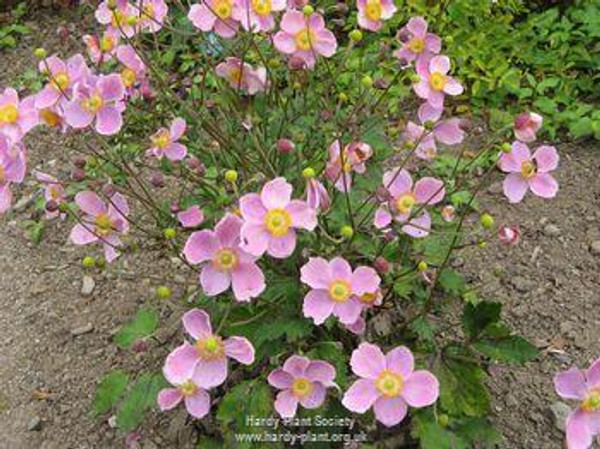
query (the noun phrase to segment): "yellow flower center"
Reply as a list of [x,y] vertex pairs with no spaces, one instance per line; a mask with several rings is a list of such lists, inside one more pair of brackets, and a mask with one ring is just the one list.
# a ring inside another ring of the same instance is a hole
[[118,28],[126,23],[127,18],[124,13],[118,10],[114,10],[112,13],[111,22],[112,27],[117,28]]
[[522,177],[526,179],[530,179],[535,176],[537,170],[536,166],[534,162],[530,160],[529,160],[522,162],[521,169],[521,173]]
[[178,387],[179,390],[182,395],[186,397],[192,396],[196,393],[197,389],[197,387],[190,379],[183,384]]
[[137,79],[137,77],[136,72],[129,68],[125,68],[121,73],[121,78],[123,82],[124,86],[128,88],[133,86],[135,83]]
[[385,396],[389,398],[396,397],[400,395],[402,391],[404,382],[401,375],[384,369],[375,381],[375,385],[378,391]]
[[600,410],[600,389],[593,389],[586,398],[581,405],[581,409],[585,412],[594,412]]
[[416,202],[415,196],[411,193],[407,193],[402,195],[396,200],[395,205],[397,212],[403,215],[409,214]]
[[153,144],[157,147],[162,149],[167,147],[171,142],[171,138],[170,133],[167,129],[161,129],[151,137],[151,140]]
[[4,166],[0,165],[0,184],[4,183],[6,180],[6,175]]
[[111,51],[114,47],[115,43],[115,39],[113,37],[109,36],[103,36],[100,41],[100,45],[99,46],[101,51],[103,52],[107,52]]
[[373,293],[366,293],[359,297],[359,301],[365,304],[370,304],[374,303],[378,296],[377,292]]
[[142,17],[145,17],[150,19],[154,18],[154,15],[155,13],[153,5],[148,4],[147,6],[146,4],[141,12]]
[[70,78],[67,73],[63,72],[56,74],[52,79],[51,84],[53,88],[61,92],[63,92],[69,87],[70,83]]
[[52,111],[48,109],[45,109],[40,111],[40,116],[45,123],[49,126],[51,127],[55,127],[59,125],[61,121],[60,116]]
[[83,109],[92,114],[96,114],[103,106],[103,100],[97,93],[88,98],[83,100],[82,105]]
[[408,43],[408,48],[409,48],[411,52],[418,54],[423,52],[425,48],[425,40],[421,38],[415,37]]
[[13,104],[10,104],[0,107],[0,124],[13,124],[17,122],[19,117],[19,112],[16,106],[12,105]]
[[382,6],[380,0],[368,0],[366,6],[365,13],[368,18],[372,21],[379,21],[382,16]]
[[220,19],[225,20],[231,17],[232,11],[232,2],[229,0],[216,0],[213,6],[213,11]]
[[266,16],[270,14],[272,10],[272,7],[271,0],[252,0],[252,7],[255,12],[259,15],[264,16]]
[[113,223],[108,215],[104,213],[100,213],[95,219],[96,233],[102,236],[105,236],[110,233],[113,227]]
[[430,79],[430,84],[433,89],[437,91],[442,91],[447,83],[447,77],[443,74],[439,72],[435,72],[431,74]]
[[60,193],[56,187],[53,186],[49,188],[50,195],[53,200],[57,200],[61,197]]
[[294,395],[298,398],[303,398],[307,396],[312,393],[313,389],[312,382],[305,378],[296,378],[293,382],[292,387],[292,391]]
[[295,37],[296,44],[300,50],[307,51],[312,48],[312,44],[315,40],[314,32],[313,34],[307,27],[297,33]]
[[342,303],[348,300],[352,294],[352,290],[350,284],[345,280],[340,279],[332,282],[329,287],[329,293],[330,297],[333,301]]
[[204,360],[216,360],[220,359],[224,357],[224,344],[221,338],[217,336],[212,336],[205,339],[201,339],[196,342],[195,346],[200,356]]
[[229,79],[231,84],[233,84],[237,86],[241,85],[243,74],[242,70],[239,68],[232,68],[229,74]]
[[214,268],[220,271],[229,271],[233,269],[238,265],[239,259],[237,255],[233,250],[224,248],[218,251],[215,256],[213,260],[213,264]]
[[283,209],[273,209],[269,210],[265,217],[265,225],[267,229],[270,234],[276,237],[282,237],[288,234],[288,232],[293,222],[290,213]]

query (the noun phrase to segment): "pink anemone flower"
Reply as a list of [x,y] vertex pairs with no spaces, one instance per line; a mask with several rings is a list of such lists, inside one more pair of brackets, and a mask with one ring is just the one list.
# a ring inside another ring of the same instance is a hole
[[346,260],[340,257],[336,257],[330,261],[319,257],[311,258],[301,269],[301,281],[312,288],[304,298],[303,309],[304,317],[312,318],[316,325],[323,324],[328,317],[332,315],[336,316],[342,324],[349,325],[356,322],[364,308],[359,298],[366,294],[375,294],[379,288],[381,280],[373,268],[361,266],[354,270]]
[[337,386],[334,382],[336,375],[336,369],[330,364],[321,360],[311,360],[305,357],[293,355],[285,361],[283,367],[273,370],[268,377],[269,384],[280,391],[277,395],[274,406],[282,418],[291,418],[295,416],[299,404],[308,409],[315,409],[321,406],[325,400],[327,388]]
[[263,66],[253,70],[252,66],[235,57],[227,57],[225,61],[220,63],[216,66],[215,71],[218,76],[227,80],[231,88],[235,90],[240,90],[250,95],[265,91],[268,86],[266,69]]
[[[157,402],[162,412],[171,410],[183,401],[189,414],[195,418],[201,419],[209,413],[211,404],[209,393],[201,387],[196,379],[196,372],[192,372],[191,376],[186,370],[179,370],[177,366],[166,363],[163,369],[164,376],[169,383],[176,388],[165,388],[158,393]],[[171,354],[167,357],[168,361]]]
[[203,264],[199,278],[203,291],[208,296],[215,296],[232,287],[234,295],[237,301],[248,301],[260,295],[266,287],[264,275],[256,263],[256,258],[240,248],[240,232],[243,222],[239,217],[233,214],[227,214],[215,227],[214,231],[204,230],[193,233],[186,243],[183,253],[190,264]]
[[592,446],[594,436],[600,435],[600,359],[598,359],[585,371],[573,368],[555,375],[554,382],[556,391],[562,398],[579,401],[579,405],[568,417],[566,423],[566,441],[569,449],[586,449]]
[[536,140],[536,133],[541,127],[543,122],[543,118],[541,115],[531,112],[523,112],[517,116],[514,122],[514,130],[517,140],[528,143]]
[[178,213],[177,218],[182,226],[185,228],[193,228],[199,226],[204,220],[204,215],[202,211],[199,206],[195,205],[185,210]]
[[419,60],[416,66],[417,73],[420,77],[420,81],[412,85],[415,92],[419,97],[428,101],[433,108],[442,110],[444,103],[445,94],[454,96],[459,95],[464,91],[463,86],[454,78],[447,75],[450,70],[450,59],[446,56],[435,56],[430,59],[423,59]]
[[240,200],[240,208],[244,223],[241,230],[241,249],[257,257],[261,256],[266,252],[274,258],[286,258],[292,254],[296,246],[296,233],[295,229],[300,228],[311,231],[315,229],[317,222],[316,211],[308,206],[306,202],[299,200],[291,200],[293,188],[284,178],[280,177],[266,183],[260,194],[252,193],[243,196]]
[[187,154],[187,147],[177,141],[184,135],[186,128],[186,123],[183,118],[177,117],[172,122],[169,129],[165,128],[159,129],[151,138],[152,144],[153,146],[145,153],[149,156],[153,156],[160,160],[164,157],[172,161],[178,161],[184,159]]
[[310,208],[326,213],[330,209],[331,205],[331,199],[325,187],[321,182],[314,178],[307,179],[306,192],[306,202]]
[[38,124],[38,113],[35,107],[35,97],[31,96],[21,101],[16,90],[7,87],[0,96],[0,133],[5,134],[14,142],[21,140],[23,136]]
[[125,88],[119,74],[111,74],[98,77],[90,77],[86,83],[79,84],[72,99],[65,107],[65,117],[68,124],[74,128],[81,129],[91,125],[95,120],[95,130],[101,135],[114,135],[121,129],[123,122],[122,113],[125,108],[123,101],[125,93]]
[[101,65],[102,63],[111,61],[115,55],[117,49],[119,45],[120,35],[113,30],[108,29],[100,36],[85,35],[81,38],[86,46],[87,53],[92,62],[97,65]]
[[408,348],[400,346],[393,349],[385,355],[378,346],[368,343],[361,343],[357,349],[353,351],[350,364],[354,373],[360,378],[345,392],[342,403],[345,407],[353,412],[361,414],[373,407],[376,419],[386,426],[390,427],[399,424],[407,415],[408,407],[421,408],[434,404],[437,400],[439,395],[439,382],[433,374],[425,370],[414,370],[414,357]]
[[81,54],[77,54],[65,61],[55,55],[51,56],[43,61],[39,62],[39,71],[47,76],[49,81],[41,91],[36,95],[35,106],[38,109],[46,109],[52,107],[60,100],[64,102],[68,101],[73,94],[73,89],[76,84],[91,75],[84,58]]
[[[67,195],[65,189],[58,179],[48,174],[35,170],[33,174],[36,180],[43,184],[44,188],[44,197],[47,203],[53,201],[57,206],[66,202]],[[61,213],[58,209],[53,211],[46,211],[46,216],[49,220],[60,216],[63,220],[67,215],[63,213]]]
[[370,159],[373,153],[371,146],[363,142],[353,142],[346,146],[342,153],[339,140],[335,140],[331,145],[329,149],[330,159],[327,164],[325,172],[326,177],[334,183],[335,188],[339,191],[343,192],[347,190],[350,191],[352,184],[352,173],[353,171],[359,174],[365,173],[366,169],[366,161]]
[[357,0],[358,17],[357,18],[359,27],[375,32],[379,30],[382,26],[384,21],[390,19],[397,10],[393,0]]
[[77,245],[85,245],[99,241],[103,243],[106,261],[109,263],[116,259],[119,255],[117,248],[123,245],[119,235],[128,233],[129,224],[126,218],[129,213],[129,207],[125,198],[117,192],[111,197],[108,206],[95,192],[85,191],[77,194],[74,200],[84,214],[80,223],[76,224],[72,230],[70,236],[71,241]]
[[403,43],[402,48],[394,52],[393,55],[400,60],[410,63],[416,60],[428,60],[434,55],[440,52],[442,43],[441,38],[432,33],[428,33],[428,25],[423,17],[413,17],[408,21],[407,25],[400,30],[399,37]]
[[325,23],[323,17],[317,13],[313,13],[307,18],[302,12],[294,10],[289,10],[283,15],[280,26],[281,30],[276,33],[273,40],[276,49],[280,52],[288,55],[292,55],[302,60],[308,68],[314,67],[318,55],[326,57],[331,57],[335,52],[337,48],[337,42],[335,36],[332,32],[325,28]]
[[[383,204],[375,213],[374,224],[378,229],[386,228],[391,224],[393,219],[402,224],[402,231],[412,237],[419,238],[427,236],[431,227],[431,218],[428,212],[422,208],[426,205],[434,205],[442,201],[445,195],[444,182],[436,178],[426,177],[422,178],[414,184],[411,176],[406,169],[395,169],[385,173],[383,177],[384,188],[388,191],[391,198],[387,204]],[[421,210],[417,217],[413,215],[419,210]]]
[[[98,7],[95,13],[95,17],[98,23],[108,26],[107,30],[111,32],[131,38],[142,28],[139,25],[139,11],[126,0],[104,0]],[[116,8],[112,9],[110,3],[116,3]]]
[[499,166],[502,171],[509,173],[503,184],[504,193],[511,203],[517,203],[521,201],[529,189],[536,195],[545,198],[553,198],[558,190],[558,183],[550,173],[558,167],[559,157],[555,147],[549,146],[539,146],[532,156],[530,150],[526,144],[515,141],[510,152],[501,154],[499,161]]
[[[380,306],[383,300],[383,296],[380,289],[375,292],[366,293],[358,297],[358,299],[362,306],[364,311],[376,306]],[[349,324],[345,324],[346,329],[357,335],[361,335],[365,332],[366,328],[366,321],[363,315],[360,315],[357,320],[353,323]]]
[[204,32],[213,31],[218,35],[224,38],[233,38],[236,34],[239,28],[239,22],[233,18],[234,7],[237,2],[234,0],[205,0],[200,4],[193,4],[188,14],[188,18],[196,28]]
[[163,28],[164,21],[168,13],[168,7],[165,0],[139,0],[137,7],[139,15],[139,22],[143,30],[151,33],[155,33],[159,31]]
[[184,379],[193,378],[197,386],[204,389],[212,388],[220,385],[226,380],[228,371],[228,358],[232,358],[245,365],[251,365],[254,361],[255,355],[254,346],[244,337],[233,336],[224,340],[213,333],[209,316],[204,310],[192,309],[184,314],[182,319],[185,330],[196,340],[193,345],[187,342],[172,351],[167,358],[165,364],[165,370],[169,370]]
[[240,22],[243,28],[256,33],[272,30],[275,26],[275,20],[272,13],[285,10],[287,6],[287,0],[239,0],[233,4],[233,18]]
[[120,45],[116,51],[116,56],[119,61],[125,68],[121,71],[121,79],[125,88],[130,90],[143,81],[146,77],[147,70],[146,66],[135,50],[131,45]]
[[12,197],[11,184],[17,184],[23,182],[26,172],[26,152],[21,143],[14,143],[6,136],[0,134],[0,214],[6,212],[10,207],[12,203]]

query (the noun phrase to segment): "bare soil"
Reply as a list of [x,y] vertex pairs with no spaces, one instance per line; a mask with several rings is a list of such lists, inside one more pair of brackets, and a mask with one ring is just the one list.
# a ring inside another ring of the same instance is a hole
[[[128,256],[106,271],[84,272],[80,260],[90,249],[74,247],[67,242],[69,227],[57,221],[49,226],[39,247],[32,245],[20,223],[32,213],[25,201],[18,210],[0,219],[0,336],[0,449],[110,448],[123,446],[123,437],[104,419],[90,417],[91,403],[98,379],[112,368],[157,370],[178,330],[179,304],[166,302],[159,304],[163,329],[144,354],[118,350],[110,341],[116,330],[137,311],[140,303],[152,300],[152,290],[167,272],[177,272],[174,261],[162,258],[149,248]],[[543,201],[529,195],[523,203],[511,207],[501,196],[498,176],[480,202],[502,224],[520,224],[521,244],[508,250],[493,242],[485,249],[469,249],[462,254],[462,267],[485,299],[502,301],[506,317],[515,330],[536,343],[543,350],[542,357],[524,367],[493,367],[489,382],[494,395],[494,420],[505,436],[503,448],[562,448],[562,432],[556,428],[550,406],[558,400],[551,387],[553,374],[572,365],[585,366],[600,354],[600,255],[591,253],[590,244],[600,240],[600,149],[595,145],[582,146],[558,145],[562,158],[557,175],[562,189],[555,201]],[[60,15],[43,13],[29,24],[33,31],[16,50],[0,53],[0,86],[7,85],[29,68],[36,67],[30,50],[43,44],[49,51],[69,52],[77,42],[58,43],[56,31],[60,25],[72,29],[79,19],[64,11]],[[181,410],[164,417],[153,411],[141,430],[140,446],[145,449],[193,447],[195,436],[190,426],[185,426],[185,413]],[[43,133],[29,140],[30,166],[52,171],[69,170],[69,138]],[[180,287],[174,294],[180,298],[196,279],[181,275],[171,280]],[[93,276],[96,286],[91,296],[81,296],[82,277],[87,274]],[[26,199],[34,191],[28,184],[20,192]]]

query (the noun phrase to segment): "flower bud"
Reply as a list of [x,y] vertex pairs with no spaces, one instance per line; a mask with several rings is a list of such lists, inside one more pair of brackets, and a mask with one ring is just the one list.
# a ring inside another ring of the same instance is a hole
[[331,111],[327,110],[323,110],[320,112],[320,116],[323,121],[327,121],[331,119],[333,115]]
[[361,84],[366,88],[371,88],[373,85],[373,80],[371,76],[365,75],[361,80]]
[[85,172],[84,170],[80,168],[75,168],[71,173],[71,179],[76,182],[80,182],[84,180],[86,176]]
[[47,55],[47,53],[45,49],[40,47],[41,48],[36,48],[34,51],[34,56],[40,59],[45,59]]
[[314,12],[314,8],[310,5],[305,5],[302,9],[302,13],[306,16],[311,16]]
[[391,266],[389,262],[383,257],[379,255],[374,262],[374,267],[379,273],[383,274],[387,274],[390,270]]
[[96,265],[99,269],[103,269],[105,268],[107,263],[105,258],[103,257],[99,257],[96,261]]
[[231,183],[235,183],[236,182],[238,178],[238,174],[237,171],[233,170],[227,170],[225,173],[224,178],[225,176],[225,180]]
[[446,44],[450,45],[454,42],[454,38],[452,36],[448,35],[449,36],[444,37],[444,40]]
[[500,243],[506,246],[513,246],[517,244],[519,240],[520,234],[519,230],[516,226],[510,227],[512,226],[501,226],[498,231],[498,236]]
[[297,56],[291,56],[288,61],[288,65],[290,69],[296,71],[303,70],[307,67],[306,66],[305,60]]
[[302,172],[302,176],[306,179],[311,179],[315,177],[316,175],[315,170],[311,167],[306,167]]
[[484,240],[480,240],[477,245],[478,245],[478,247],[483,249],[484,248],[487,246],[487,242]]
[[90,256],[85,256],[82,261],[82,265],[86,268],[92,268],[95,266],[96,262],[94,258]]
[[424,272],[429,268],[427,262],[423,261],[420,261],[417,266],[418,271],[420,272]]
[[480,222],[483,228],[488,229],[492,228],[494,225],[494,221],[493,217],[489,214],[485,213],[480,216]]
[[501,150],[505,153],[510,153],[512,150],[512,146],[508,142],[504,142],[501,147]]
[[275,58],[271,58],[268,62],[268,66],[272,69],[276,69],[280,67],[281,66],[281,62],[279,59]]
[[170,209],[171,213],[175,214],[179,212],[180,210],[180,205],[176,202],[172,202],[170,205]]
[[415,144],[412,140],[408,140],[404,142],[404,147],[409,150],[413,150],[415,148]]
[[73,164],[78,168],[79,168],[83,169],[86,165],[86,160],[82,157],[76,157],[75,159],[74,157]]
[[151,178],[151,184],[156,188],[160,188],[164,187],[165,183],[164,182],[164,178],[163,174],[159,172],[154,172]]
[[356,29],[354,29],[348,35],[351,41],[355,43],[360,42],[363,38],[363,34],[360,30]]
[[338,100],[343,103],[348,101],[348,96],[344,93],[342,92],[338,94]]
[[344,238],[349,239],[353,237],[354,235],[354,231],[352,227],[348,225],[344,225],[340,230],[340,233]]
[[435,122],[431,121],[432,120],[427,120],[423,125],[425,129],[429,131],[433,130],[434,126],[435,126]]
[[449,424],[449,420],[450,420],[448,415],[443,413],[438,415],[438,422],[441,427],[447,427]]
[[287,154],[291,153],[295,148],[294,144],[291,140],[287,139],[279,139],[277,142],[277,148],[280,153]]
[[171,297],[172,293],[169,287],[162,285],[164,286],[159,286],[156,291],[156,294],[158,298],[163,299],[167,299]]
[[108,197],[112,197],[115,194],[116,190],[115,186],[113,184],[107,183],[109,184],[105,184],[102,188],[103,193]]
[[[138,339],[132,344],[131,348],[134,353],[138,354],[142,354],[148,351],[149,347],[147,341],[143,339]],[[135,446],[130,446],[133,447],[137,447]]]
[[50,200],[46,202],[45,206],[45,210],[52,213],[53,212],[57,211],[59,207],[59,204],[54,200]]
[[177,235],[177,231],[173,228],[166,228],[163,233],[165,238],[170,240],[175,239]]
[[384,78],[376,78],[372,86],[379,90],[384,90],[388,88],[389,86],[389,82]]

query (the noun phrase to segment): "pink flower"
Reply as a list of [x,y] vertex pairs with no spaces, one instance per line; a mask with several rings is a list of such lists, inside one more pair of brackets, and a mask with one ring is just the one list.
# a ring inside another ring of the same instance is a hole
[[266,252],[274,258],[286,258],[292,254],[296,246],[296,233],[295,229],[300,228],[313,231],[317,224],[316,211],[305,202],[300,200],[291,200],[293,187],[284,178],[280,177],[265,184],[260,194],[253,193],[245,195],[240,199],[240,208],[244,223],[241,230],[241,249],[257,257],[261,256]]
[[[95,13],[96,20],[103,25],[107,25],[110,32],[125,36],[129,38],[133,37],[141,28],[139,25],[138,9],[125,0],[104,0],[98,7]],[[109,4],[115,2],[117,7],[112,10]]]
[[50,108],[55,105],[61,100],[61,104],[67,102],[73,94],[73,90],[75,85],[90,75],[90,71],[86,64],[85,60],[81,54],[77,54],[65,61],[54,55],[40,62],[38,67],[40,72],[48,77],[48,82],[42,90],[35,96],[35,107],[38,109],[45,109]]
[[329,195],[325,187],[321,182],[314,178],[307,179],[306,192],[306,202],[309,207],[315,210],[319,210],[324,213],[328,211],[331,206],[331,200]]
[[125,67],[121,72],[121,78],[124,88],[131,89],[142,82],[146,78],[147,68],[142,60],[131,45],[120,45],[116,51],[116,56],[120,63]]
[[239,0],[234,3],[233,12],[233,18],[240,22],[245,29],[254,32],[269,31],[275,27],[275,21],[272,12],[285,10],[287,6],[287,0]]
[[501,244],[508,246],[514,246],[518,243],[520,234],[518,227],[514,226],[501,226],[498,231],[498,238]]
[[89,77],[87,81],[78,85],[73,98],[65,107],[65,117],[68,124],[74,128],[81,129],[91,125],[95,120],[95,130],[101,135],[115,135],[121,128],[123,123],[122,114],[125,107],[122,101],[126,92],[121,77],[117,74],[110,74],[97,77]]
[[378,346],[368,343],[361,343],[357,349],[353,351],[350,364],[354,373],[360,377],[346,392],[341,403],[349,410],[361,414],[373,407],[376,419],[386,426],[390,427],[398,424],[405,418],[409,406],[416,408],[422,408],[433,404],[437,401],[439,394],[439,382],[433,374],[425,370],[414,371],[414,357],[408,348],[400,346],[393,349],[385,355]]
[[35,101],[35,97],[31,96],[20,102],[18,94],[13,88],[6,88],[0,96],[0,132],[6,135],[14,142],[21,140],[24,135],[37,125],[38,121],[38,114],[34,105]]
[[379,287],[381,280],[373,268],[362,266],[353,271],[349,263],[341,257],[337,257],[329,261],[319,257],[311,258],[301,269],[301,281],[312,288],[304,298],[303,311],[305,317],[312,318],[317,325],[323,324],[330,315],[334,315],[344,324],[349,325],[356,322],[363,309],[363,304],[360,299],[364,294],[371,294],[375,295]]
[[[364,311],[376,306],[380,306],[383,300],[383,296],[380,289],[375,292],[366,293],[358,297],[359,302],[361,303]],[[361,335],[365,332],[366,328],[366,322],[364,317],[361,314],[354,323],[344,325],[348,330],[357,335]]]
[[435,56],[430,59],[420,59],[416,66],[417,73],[420,77],[420,82],[413,84],[413,89],[418,96],[428,101],[433,108],[438,109],[443,109],[445,93],[452,96],[459,95],[464,91],[463,86],[455,79],[447,75],[450,69],[450,59],[446,56]]
[[218,64],[215,70],[218,76],[227,80],[231,88],[245,92],[250,95],[267,90],[268,85],[267,80],[267,73],[265,67],[259,67],[255,70],[248,63],[243,63],[241,59],[234,57],[228,57],[225,62]]
[[235,36],[239,27],[239,23],[233,17],[234,8],[236,0],[206,0],[199,4],[193,4],[188,14],[188,18],[196,28],[204,32],[208,32],[214,30],[215,33],[224,38],[231,38]]
[[273,40],[276,49],[282,53],[295,56],[303,60],[308,68],[314,67],[317,54],[326,57],[331,57],[335,52],[337,48],[337,42],[333,33],[325,28],[325,23],[323,18],[319,13],[314,13],[309,17],[304,16],[302,12],[294,10],[290,10],[283,15],[280,26],[281,30],[276,33]]
[[424,18],[420,17],[413,17],[408,22],[406,26],[401,29],[399,36],[403,43],[402,48],[392,54],[400,60],[409,63],[415,60],[428,60],[434,55],[439,53],[441,49],[441,39],[436,35],[432,33],[427,33],[428,25]]
[[10,187],[12,183],[21,183],[24,179],[26,171],[26,152],[24,146],[20,143],[14,143],[6,136],[0,134],[0,214],[5,212],[10,208],[12,201],[12,192]]
[[204,221],[204,216],[202,211],[199,206],[195,205],[190,207],[184,211],[179,212],[177,215],[178,220],[184,228],[193,228],[198,226]]
[[125,198],[120,193],[115,193],[110,199],[108,206],[96,193],[89,191],[79,192],[75,197],[75,202],[84,214],[80,223],[75,225],[70,234],[71,241],[77,245],[85,245],[99,241],[103,243],[106,261],[110,263],[118,257],[117,248],[123,245],[118,234],[126,234],[129,229],[129,224],[126,218],[129,213],[129,207]]
[[146,152],[147,156],[153,156],[160,160],[164,157],[172,161],[178,161],[184,159],[187,154],[187,147],[177,141],[183,136],[186,130],[186,123],[183,118],[177,117],[172,122],[169,129],[165,128],[159,129],[151,138],[152,144],[153,146]]
[[[47,203],[51,201],[57,206],[66,201],[66,191],[58,179],[45,173],[36,170],[32,173],[38,181],[44,185],[44,196]],[[46,218],[51,219],[61,216],[61,218],[65,218],[67,214],[61,213],[58,209],[53,211],[46,211]]]
[[514,122],[514,131],[517,139],[523,142],[532,142],[536,140],[536,132],[541,128],[543,121],[542,116],[531,112],[524,112],[517,116]]
[[451,222],[454,220],[455,216],[456,208],[452,205],[445,205],[441,210],[441,215],[443,219],[447,222]]
[[397,9],[392,0],[357,0],[358,16],[357,18],[359,26],[365,29],[376,32],[382,27],[384,21],[390,19],[396,11]]
[[227,214],[215,227],[215,231],[207,230],[192,233],[186,244],[182,253],[191,264],[203,264],[199,279],[204,292],[208,296],[215,296],[227,290],[231,285],[236,301],[248,301],[260,295],[266,287],[264,275],[256,263],[256,258],[240,248],[240,230],[242,226],[242,220],[234,214]]
[[325,400],[327,387],[335,386],[336,369],[330,364],[321,360],[311,360],[305,357],[293,355],[287,359],[282,368],[278,368],[272,371],[268,377],[269,384],[281,391],[277,395],[274,405],[278,413],[284,418],[293,418],[296,414],[299,402],[306,409],[315,409],[321,406]]
[[168,7],[165,0],[138,0],[138,6],[137,6],[139,17],[139,22],[143,30],[152,33],[158,32],[163,26],[164,20],[168,13]]
[[558,183],[549,172],[557,168],[559,161],[559,157],[555,148],[551,146],[539,146],[532,156],[529,148],[523,143],[516,141],[512,144],[512,150],[508,153],[500,153],[499,166],[502,171],[509,173],[503,184],[504,193],[511,203],[517,203],[521,201],[529,189],[536,195],[545,198],[553,198],[558,190]]
[[600,435],[600,359],[598,359],[585,372],[574,367],[555,376],[554,381],[555,388],[558,395],[565,399],[579,400],[579,405],[568,417],[566,423],[566,437],[568,449],[586,449],[592,446],[594,435]]
[[165,379],[176,388],[165,388],[159,392],[157,400],[159,407],[162,411],[167,411],[173,409],[183,400],[188,413],[194,417],[200,419],[207,415],[210,410],[211,403],[209,394],[205,389],[200,386],[201,382],[197,380],[198,371],[183,369],[178,364],[170,363],[170,359],[175,356],[180,348],[177,348],[168,356],[163,371]]
[[170,353],[166,360],[164,369],[172,373],[177,373],[179,379],[188,379],[192,378],[197,386],[203,389],[208,389],[221,385],[226,379],[228,371],[228,358],[232,358],[245,365],[250,365],[254,362],[255,354],[253,346],[246,338],[234,336],[224,340],[213,333],[209,315],[202,310],[193,309],[183,314],[182,321],[185,329],[195,340],[193,345],[187,342],[177,348]]
[[342,192],[346,190],[350,191],[352,183],[352,178],[351,174],[353,171],[359,174],[363,174],[366,170],[366,161],[372,156],[373,152],[371,146],[363,142],[353,142],[346,146],[341,153],[339,140],[335,140],[331,145],[329,149],[330,155],[330,159],[327,164],[325,174],[328,179],[333,182],[336,189]]
[[82,39],[86,47],[88,55],[94,64],[100,65],[104,62],[107,62],[113,59],[120,40],[120,34],[110,29],[105,31],[101,37],[88,35],[84,35]]
[[381,206],[375,214],[374,225],[379,229],[387,228],[391,224],[393,219],[400,223],[405,223],[402,227],[402,231],[415,238],[421,238],[427,236],[431,227],[431,218],[428,212],[422,206],[437,204],[444,199],[445,193],[444,182],[438,179],[429,177],[421,178],[414,186],[411,175],[404,169],[395,169],[385,173],[383,177],[383,184],[391,197],[389,201]]

